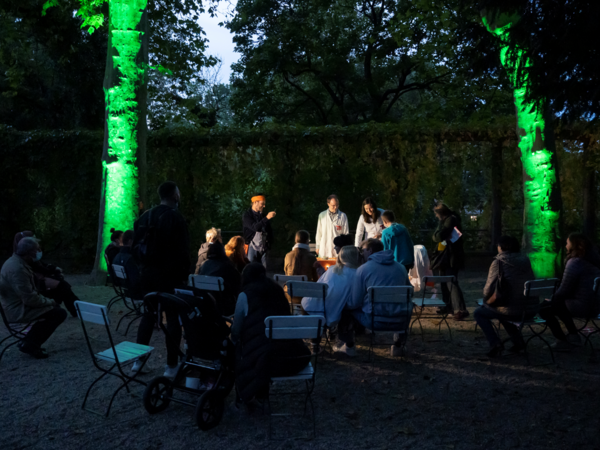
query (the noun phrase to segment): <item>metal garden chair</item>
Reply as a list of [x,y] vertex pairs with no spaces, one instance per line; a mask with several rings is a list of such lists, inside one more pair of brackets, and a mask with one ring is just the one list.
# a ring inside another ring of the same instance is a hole
[[440,318],[440,322],[438,324],[438,331],[441,335],[441,326],[443,321],[448,328],[450,340],[452,340],[452,334],[451,329],[447,320],[448,312],[431,314],[432,313],[425,313],[425,308],[432,307],[439,307],[444,308],[446,305],[442,298],[426,297],[426,295],[432,295],[431,290],[427,290],[428,283],[439,283],[441,288],[441,283],[451,283],[450,291],[449,295],[451,295],[454,284],[453,282],[455,278],[454,276],[424,276],[421,283],[422,289],[422,298],[413,298],[412,302],[413,302],[416,313],[415,319],[412,322],[410,327],[411,331],[415,323],[418,323],[420,328],[422,341],[424,338],[424,333],[421,320],[423,318]]
[[[37,321],[37,319],[33,321],[26,323],[10,323],[0,302],[0,313],[3,322],[6,328],[9,333],[9,335],[0,341],[0,347],[3,343],[7,342],[4,349],[0,353],[0,362],[6,351],[11,347],[21,342],[26,337],[29,327]],[[14,342],[7,343],[12,339],[14,339]]]
[[143,315],[142,309],[144,305],[143,299],[136,299],[132,298],[129,282],[124,266],[113,264],[112,266],[114,277],[113,285],[117,286],[116,288],[120,289],[122,299],[125,306],[129,311],[122,316],[117,324],[116,330],[118,330],[122,322],[127,318],[132,318],[129,323],[124,334],[126,336],[130,327],[135,321],[140,319]]

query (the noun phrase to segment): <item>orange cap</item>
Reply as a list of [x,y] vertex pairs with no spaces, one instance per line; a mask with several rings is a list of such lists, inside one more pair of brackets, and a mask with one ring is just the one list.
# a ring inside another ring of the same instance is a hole
[[250,198],[252,203],[259,201],[264,201],[266,200],[264,196],[260,195]]

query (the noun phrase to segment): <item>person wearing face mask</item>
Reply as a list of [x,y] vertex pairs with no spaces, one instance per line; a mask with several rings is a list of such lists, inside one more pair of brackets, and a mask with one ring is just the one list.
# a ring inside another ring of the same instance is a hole
[[357,226],[355,238],[355,246],[359,247],[364,240],[369,239],[381,239],[382,232],[385,228],[382,217],[384,210],[377,208],[374,198],[368,197],[362,202],[361,214]]
[[[55,300],[58,305],[63,304],[70,313],[72,317],[77,317],[77,311],[73,303],[79,299],[73,292],[69,283],[64,280],[63,272],[61,268],[51,264],[47,264],[41,260],[43,253],[40,248],[39,258],[31,262],[30,266],[34,273],[36,287],[37,291],[46,297]],[[16,234],[13,241],[13,252],[16,253],[19,242],[26,237],[35,237],[33,232],[29,231],[24,231]]]
[[16,251],[4,264],[0,272],[0,302],[9,323],[28,323],[36,321],[18,346],[20,351],[30,355],[37,359],[44,359],[48,357],[47,351],[41,347],[54,332],[59,325],[65,321],[67,314],[54,300],[44,297],[37,291],[34,272],[31,266],[35,261],[40,261],[42,254],[38,239],[31,237],[25,237],[19,241]]
[[349,234],[349,226],[346,214],[339,210],[339,198],[335,195],[330,195],[327,199],[328,209],[320,213],[318,217],[318,223],[316,237],[316,252],[319,257],[327,259],[335,258],[337,255],[334,245],[334,240],[337,236]]
[[266,269],[267,263],[267,254],[273,242],[273,232],[270,221],[276,216],[276,212],[272,211],[267,214],[263,212],[266,205],[266,197],[262,194],[257,194],[251,198],[252,207],[243,214],[243,232],[245,241],[248,245],[248,258],[250,262],[260,262]]
[[[140,266],[140,285],[142,293],[159,292],[174,293],[175,288],[186,285],[191,266],[189,229],[184,218],[179,212],[178,208],[181,197],[179,189],[174,182],[166,181],[159,186],[158,193],[161,203],[143,214],[134,224],[133,254]],[[177,312],[168,308],[163,308],[167,318],[167,366],[164,376],[174,377],[178,368],[178,357],[181,338],[181,329]],[[137,343],[148,345],[157,319],[155,315],[157,310],[157,306],[151,303],[142,317],[138,330]],[[139,370],[141,363],[133,365],[132,371]]]

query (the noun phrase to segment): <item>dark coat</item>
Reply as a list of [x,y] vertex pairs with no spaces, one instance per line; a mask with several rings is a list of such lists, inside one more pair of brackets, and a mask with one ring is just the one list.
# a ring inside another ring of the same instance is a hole
[[202,244],[200,248],[198,253],[198,257],[196,265],[195,274],[199,274],[200,269],[203,264],[208,260],[207,256],[210,245],[211,244],[207,242],[207,243]]
[[241,275],[230,260],[226,255],[223,245],[218,241],[211,244],[208,251],[206,261],[202,266],[198,274],[207,276],[222,277],[224,284],[224,290],[220,295],[220,299],[217,295],[217,306],[221,314],[225,316],[230,316],[234,314],[236,302],[241,288]]
[[263,321],[270,316],[290,316],[290,310],[282,288],[272,280],[265,279],[246,285],[243,290],[247,297],[248,303],[248,313],[244,320],[239,341],[236,348],[236,387],[241,399],[245,402],[252,400],[256,395],[268,389],[271,376],[290,376],[305,368],[310,359],[310,351],[301,339],[269,341],[265,333],[266,327]]
[[594,279],[600,276],[600,268],[583,258],[572,258],[567,262],[562,280],[559,288],[553,297],[553,301],[564,300],[568,309],[574,317],[584,318],[591,316],[598,315],[600,311],[600,306],[599,299],[593,294],[593,287]]
[[250,245],[256,234],[258,232],[266,233],[266,237],[265,250],[269,250],[273,242],[273,231],[269,219],[266,218],[266,214],[262,213],[258,213],[251,209],[248,209],[243,215],[243,236],[247,244]]
[[495,310],[500,314],[515,316],[521,316],[524,312],[528,315],[537,313],[539,305],[539,297],[534,297],[526,298],[524,295],[524,283],[535,279],[529,258],[521,253],[508,253],[504,252],[496,256],[490,267],[486,284],[483,291],[484,303],[495,293],[499,270],[499,264],[502,263],[503,279],[510,288],[510,292],[508,292],[506,301],[498,305],[494,303],[486,306]]
[[167,205],[159,205],[144,213],[134,224],[134,239],[133,243],[134,255],[142,238],[142,229],[149,227],[151,215],[155,233],[150,256],[141,265],[141,277],[142,291],[147,292],[157,291],[172,292],[177,286],[186,285],[191,266],[189,230],[186,222],[182,215],[176,210]]
[[452,243],[450,241],[452,233],[455,227],[462,232],[461,219],[455,215],[451,215],[440,221],[438,226],[433,235],[433,241],[437,243],[444,241],[448,244],[445,250],[450,252],[449,264],[449,268],[458,269],[464,269],[465,257],[463,245],[464,240],[464,236],[460,237],[456,242]]

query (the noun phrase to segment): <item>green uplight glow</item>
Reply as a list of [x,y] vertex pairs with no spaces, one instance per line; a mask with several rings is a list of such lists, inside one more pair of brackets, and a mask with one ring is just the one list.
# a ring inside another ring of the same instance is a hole
[[[108,145],[109,162],[103,162],[106,176],[105,195],[105,217],[102,234],[103,248],[110,244],[110,228],[124,230],[131,229],[137,216],[138,206],[138,173],[136,165],[136,154],[138,147],[136,128],[139,120],[138,103],[136,99],[136,89],[143,80],[145,71],[143,66],[136,61],[141,45],[141,32],[136,31],[147,3],[147,0],[109,0],[109,14],[111,42],[118,54],[113,57],[114,68],[120,72],[120,83],[105,91],[105,97],[107,113]],[[101,269],[106,271],[105,260],[101,258]]]
[[530,259],[535,274],[538,278],[554,276],[558,252],[555,239],[559,226],[560,212],[552,209],[550,200],[553,188],[557,182],[556,168],[552,164],[552,152],[547,150],[544,137],[545,125],[542,112],[532,104],[525,102],[527,79],[518,81],[517,72],[521,64],[526,69],[531,63],[522,50],[518,50],[515,60],[508,58],[509,47],[508,39],[513,20],[500,27],[492,27],[484,16],[483,21],[489,31],[499,37],[503,45],[501,52],[501,62],[507,71],[514,88],[514,99],[516,108],[519,134],[519,145],[524,173],[524,198],[525,202],[524,227],[524,241],[531,244],[524,247]]

